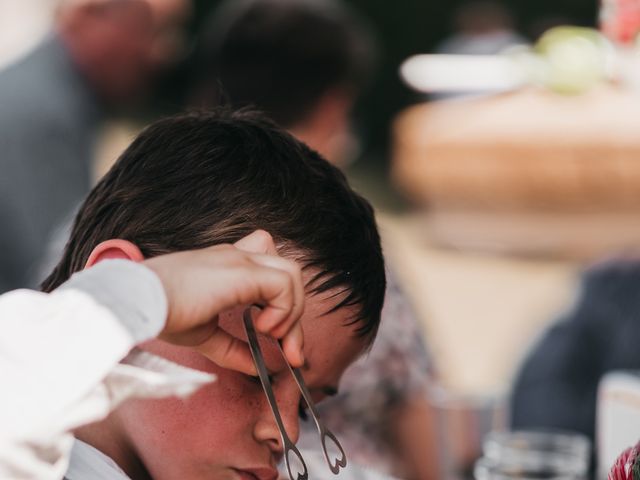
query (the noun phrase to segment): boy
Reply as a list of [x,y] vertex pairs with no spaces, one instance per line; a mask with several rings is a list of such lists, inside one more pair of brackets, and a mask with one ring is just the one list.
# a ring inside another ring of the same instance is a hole
[[226,0],[215,9],[203,37],[203,46],[199,64],[202,70],[199,87],[195,95],[195,101],[202,105],[219,105],[222,101],[237,107],[251,106],[260,110],[334,164],[341,164],[352,159],[355,139],[351,130],[350,119],[355,102],[371,80],[374,72],[375,40],[364,19],[343,2],[330,0],[320,2],[304,0],[260,0],[256,1]]
[[[302,329],[297,321],[304,308],[304,289],[300,269],[292,262],[276,255],[250,253],[248,249],[276,250],[265,231],[256,231],[232,245],[218,245],[198,250],[178,252],[152,258],[140,263],[115,259],[77,274],[51,294],[20,289],[0,296],[0,316],[3,332],[0,338],[0,383],[6,387],[0,401],[0,478],[30,480],[60,480],[66,471],[74,440],[71,431],[79,426],[103,419],[125,399],[135,397],[187,396],[201,386],[215,380],[214,376],[182,367],[136,349],[127,354],[135,345],[157,336],[167,342],[196,347],[206,341],[211,347],[206,352],[207,357],[220,366],[254,373],[253,361],[245,355],[246,345],[241,342],[232,349],[231,337],[218,327],[219,314],[240,304],[260,304],[264,307],[255,320],[256,330],[281,340],[286,356],[293,366],[302,367]],[[120,469],[113,464],[92,461],[90,456],[83,465],[74,465],[73,478],[121,478]]]
[[[357,141],[350,126],[354,105],[374,74],[375,41],[364,19],[344,2],[331,0],[226,0],[213,11],[200,63],[207,68],[197,100],[205,105],[215,105],[221,93],[233,107],[253,105],[336,166],[343,166],[357,154]],[[438,475],[433,457],[436,452],[435,423],[425,399],[425,390],[433,379],[434,372],[429,360],[417,318],[408,299],[394,278],[393,271],[387,273],[388,285],[380,329],[374,349],[345,373],[340,395],[322,404],[321,413],[350,456],[350,461],[403,478],[436,479]],[[303,425],[300,443],[303,449],[317,448],[315,425],[309,421]]]
[[[45,292],[55,289],[74,272],[112,257],[136,261],[170,252],[195,249],[222,243],[233,243],[257,229],[269,231],[280,256],[295,260],[302,270],[306,288],[305,311],[300,322],[305,332],[305,379],[316,401],[337,392],[338,381],[345,368],[370,346],[377,331],[385,286],[382,255],[371,206],[350,189],[341,173],[297,140],[254,114],[221,112],[214,114],[194,114],[163,120],[146,129],[130,146],[87,198],[79,213],[61,261],[43,285]],[[259,382],[253,376],[221,368],[194,351],[154,339],[143,348],[189,368],[217,374],[217,382],[200,390],[188,399],[138,400],[127,403],[102,422],[77,429],[78,446],[67,478],[74,480],[73,467],[90,457],[116,461],[125,478],[184,479],[210,478],[271,479],[277,476],[275,467],[282,455],[281,441]],[[289,435],[294,441],[298,434],[298,415],[304,407],[298,388],[273,344],[265,344],[263,348],[278,403]],[[241,308],[220,315],[219,325],[234,341],[234,349],[244,340],[240,318]],[[206,341],[197,347],[204,353],[216,347]]]

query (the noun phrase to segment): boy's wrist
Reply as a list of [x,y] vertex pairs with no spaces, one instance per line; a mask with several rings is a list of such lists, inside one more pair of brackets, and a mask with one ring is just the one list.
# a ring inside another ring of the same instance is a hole
[[136,344],[152,338],[159,334],[165,325],[168,309],[167,299],[161,282],[157,275],[150,269],[142,264],[130,261],[116,259],[103,261],[93,267],[74,274],[67,282],[60,286],[59,290],[75,289],[87,293],[98,302],[113,312],[120,322],[122,326],[128,330]]

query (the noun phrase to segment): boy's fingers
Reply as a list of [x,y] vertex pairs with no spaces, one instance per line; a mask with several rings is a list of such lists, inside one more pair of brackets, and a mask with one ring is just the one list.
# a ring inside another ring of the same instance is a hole
[[242,238],[234,244],[235,247],[241,250],[252,253],[277,255],[277,251],[271,235],[264,230],[257,230],[252,233]]
[[204,355],[218,365],[225,368],[239,371],[246,374],[255,376],[257,373],[248,344],[241,340],[232,336],[218,327],[210,338],[203,343],[195,347],[196,350]]
[[268,328],[256,327],[261,333],[269,332],[273,327],[287,320],[294,307],[294,290],[293,281],[290,274],[282,269],[272,268],[260,265],[248,259],[245,264],[240,265],[226,266],[228,274],[224,276],[223,283],[211,281],[205,283],[215,286],[210,289],[206,286],[200,289],[199,293],[208,292],[208,298],[204,298],[205,303],[200,305],[196,302],[184,309],[186,317],[190,315],[194,318],[185,322],[193,324],[204,320],[208,321],[217,314],[238,306],[256,304],[264,307],[268,314],[265,318],[265,322],[269,323]]
[[282,348],[287,360],[292,367],[299,368],[303,366],[305,362],[303,351],[304,342],[302,326],[297,322],[286,335],[282,339]]
[[[264,230],[257,230],[250,234],[235,243],[234,246],[239,249],[254,254],[250,256],[251,260],[263,266],[283,270],[287,272],[292,276],[293,298],[293,306],[284,326],[285,331],[288,331],[293,321],[294,322],[302,315],[304,307],[304,286],[301,271],[297,263],[293,261],[279,257],[272,236]],[[279,325],[280,322],[274,318],[270,318],[275,324],[268,324],[265,317],[265,322],[257,327],[264,333],[267,333],[274,328]]]
[[[216,327],[216,315],[236,306],[258,304],[264,307],[256,317],[255,325],[258,332],[283,340],[289,361],[295,365],[301,365],[302,332],[298,321],[304,310],[304,289],[301,271],[297,263],[272,254],[275,249],[271,236],[264,231],[257,231],[238,242],[238,246],[218,246],[199,252],[178,253],[150,260],[148,264],[160,277],[165,287],[170,306],[167,323],[161,335],[163,339],[181,345],[192,346],[220,366],[255,375],[255,367],[247,344]],[[176,276],[176,270],[185,272],[185,266],[194,265],[197,275]],[[266,251],[270,253],[250,253],[240,248]]]
[[[264,315],[260,315],[260,320],[256,326],[261,333],[268,333],[277,327],[281,327],[288,331],[292,324],[300,318],[304,310],[304,301],[305,297],[301,271],[299,267],[295,262],[279,257],[271,255],[255,254],[251,254],[251,260],[257,264],[267,268],[276,269],[287,273],[289,277],[289,282],[282,283],[284,288],[273,300],[273,302],[265,306],[278,309],[285,308],[287,311],[285,316],[267,314],[270,308],[265,308]],[[284,322],[284,326],[280,324]]]

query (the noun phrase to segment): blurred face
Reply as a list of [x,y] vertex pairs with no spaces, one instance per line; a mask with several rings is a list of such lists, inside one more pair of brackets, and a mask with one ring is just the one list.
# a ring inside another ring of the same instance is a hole
[[184,23],[189,13],[190,3],[186,0],[86,0],[74,7],[69,7],[69,12],[62,17],[62,33],[73,56],[94,88],[101,96],[110,101],[126,100],[143,92],[156,72],[176,59],[180,51]]
[[[222,369],[195,352],[158,341],[153,341],[144,346],[148,350],[194,369],[215,373],[219,378],[216,382],[203,388],[188,399],[138,400],[125,404],[117,414],[127,439],[154,480],[179,479],[198,479],[271,480],[276,478],[276,466],[282,456],[282,442],[264,393],[258,379],[233,371]],[[307,364],[303,371],[304,378],[316,402],[336,392],[339,380],[346,367],[356,359],[366,346],[363,340],[355,336],[355,326],[344,325],[353,311],[350,307],[324,315],[335,303],[335,298],[308,297],[302,323],[305,334],[305,356]],[[292,441],[297,441],[300,408],[304,401],[281,355],[270,339],[261,338],[260,342],[267,367],[271,373],[272,385],[287,432]],[[241,318],[242,309],[237,309],[221,317],[219,324],[233,335],[246,340]]]
[[349,163],[357,153],[357,140],[351,131],[350,116],[353,105],[354,97],[345,90],[337,88],[331,90],[319,99],[315,107],[303,122],[289,128],[290,133],[318,152],[331,163],[336,166],[342,167]]

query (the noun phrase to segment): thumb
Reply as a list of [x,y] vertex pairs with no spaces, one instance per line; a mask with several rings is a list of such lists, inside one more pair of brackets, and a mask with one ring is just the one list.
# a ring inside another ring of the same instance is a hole
[[231,335],[218,327],[213,334],[203,343],[195,347],[195,350],[202,354],[221,367],[238,371],[253,376],[257,375],[257,371],[249,347],[247,343]]

